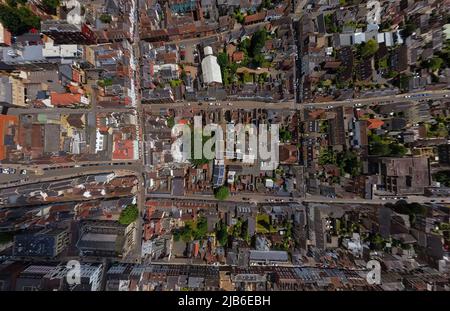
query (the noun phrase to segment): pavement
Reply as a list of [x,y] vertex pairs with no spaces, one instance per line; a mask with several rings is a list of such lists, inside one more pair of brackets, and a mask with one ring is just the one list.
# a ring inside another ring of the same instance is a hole
[[[308,195],[305,197],[294,198],[290,197],[273,196],[261,194],[247,193],[245,194],[239,194],[233,195],[227,198],[226,202],[244,202],[257,204],[258,203],[286,203],[290,202],[307,203],[319,203],[342,204],[372,204],[377,205],[384,204],[389,202],[394,203],[401,199],[388,198],[384,199],[380,198],[369,199],[365,199],[357,197],[353,198],[330,198],[322,196],[316,196]],[[187,199],[201,201],[219,201],[214,196],[208,195],[194,195],[176,196],[161,194],[149,194],[147,198],[157,198],[174,199],[178,200]],[[450,198],[440,198],[420,196],[410,196],[405,199],[408,203],[439,203],[450,204]]]

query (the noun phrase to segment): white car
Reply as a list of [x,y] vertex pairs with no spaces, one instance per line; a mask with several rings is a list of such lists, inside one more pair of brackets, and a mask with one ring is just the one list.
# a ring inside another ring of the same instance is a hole
[[10,174],[10,173],[9,169],[5,168],[3,170],[2,168],[2,173],[5,174]]

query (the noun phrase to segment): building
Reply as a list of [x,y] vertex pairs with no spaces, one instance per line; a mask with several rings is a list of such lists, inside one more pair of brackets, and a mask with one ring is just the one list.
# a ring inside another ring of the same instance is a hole
[[84,220],[80,222],[79,229],[79,239],[76,245],[79,250],[81,256],[106,257],[117,257],[122,258],[128,254],[134,244],[134,228],[132,224],[128,225],[123,225],[116,221],[108,220]]
[[0,23],[0,46],[10,46],[11,44],[11,33],[4,27],[2,23]]
[[[100,291],[102,283],[103,268],[102,264],[80,263],[80,276],[79,283],[72,284],[68,284],[66,276],[67,276],[68,269],[67,266],[60,266],[58,273],[58,277],[62,278],[62,290],[81,291]],[[54,279],[55,275],[52,275],[50,277]]]
[[203,81],[205,85],[223,84],[222,83],[221,70],[219,65],[217,61],[217,57],[213,55],[213,49],[209,46],[204,47],[204,53],[205,57],[203,58],[202,63]]
[[8,260],[0,263],[0,291],[10,291],[16,289],[16,281],[18,276],[23,270],[27,263]]
[[329,127],[328,126],[329,141],[330,145],[334,146],[339,145],[345,145],[346,143],[345,131],[344,116],[344,108],[342,107],[337,107],[335,108],[334,108],[333,112],[335,112],[335,117],[330,119],[328,119]]
[[0,104],[4,104],[9,105],[21,107],[25,106],[25,89],[24,85],[20,79],[5,76],[0,78]]
[[63,229],[50,229],[35,233],[16,235],[14,239],[13,255],[16,257],[55,257],[65,250],[69,242],[69,236],[67,230]]
[[266,13],[264,10],[263,12],[259,12],[254,14],[245,16],[244,21],[244,25],[249,25],[264,22],[266,18]]
[[89,104],[89,99],[81,94],[63,93],[51,92],[50,95],[51,104],[52,106],[61,107],[70,107],[85,106]]
[[18,131],[18,117],[10,115],[0,115],[0,161],[7,158],[8,149],[15,149],[16,145],[16,138]]
[[450,164],[450,144],[443,144],[438,146],[438,149],[439,163],[446,164]]
[[222,160],[215,160],[213,172],[213,186],[215,187],[219,187],[223,185],[225,181],[225,168],[224,161]]
[[379,166],[381,177],[381,181],[386,190],[395,194],[407,195],[418,194],[423,194],[425,187],[430,186],[430,172],[428,159],[424,157],[406,157],[402,158],[383,158],[379,159]]
[[95,33],[90,29],[88,25],[84,24],[80,26],[68,23],[66,20],[55,20],[51,19],[49,20],[45,20],[41,22],[41,32],[52,39],[53,39],[55,44],[94,44],[97,39]]
[[[15,291],[37,291],[45,289],[45,284],[44,280],[46,276],[54,272],[57,267],[56,265],[48,264],[32,264],[22,271],[18,276],[15,283]],[[58,283],[54,289],[58,289],[59,283]]]
[[148,89],[144,89],[142,92],[142,103],[146,104],[157,103],[171,103],[175,102],[175,98],[174,96],[171,88],[167,88],[163,89],[154,89],[152,90]]
[[172,12],[177,13],[184,13],[191,12],[196,10],[198,5],[199,0],[171,0],[170,2],[169,0],[169,5]]
[[69,283],[67,277],[69,272],[74,268],[63,263],[58,265],[46,264],[33,264],[25,268],[18,276],[15,282],[15,290],[20,291],[35,291],[39,290],[46,291],[55,291],[59,290],[66,291],[97,291],[101,289],[102,271],[102,264],[81,263],[79,266],[79,279]]
[[279,155],[280,163],[287,164],[296,164],[298,161],[298,150],[297,146],[293,145],[284,144],[279,146]]
[[287,252],[285,251],[266,251],[250,250],[249,261],[250,259],[250,265],[270,265],[287,264],[289,261],[289,257]]

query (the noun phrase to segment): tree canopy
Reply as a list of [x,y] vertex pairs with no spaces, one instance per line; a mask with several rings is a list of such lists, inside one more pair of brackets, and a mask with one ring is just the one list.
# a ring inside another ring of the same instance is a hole
[[126,225],[127,225],[133,222],[137,219],[139,215],[139,211],[136,204],[132,204],[134,205],[130,205],[123,209],[119,217],[119,223]]
[[224,224],[221,220],[216,226],[216,238],[220,245],[224,246],[227,244],[228,240],[228,233],[226,224]]
[[384,156],[403,156],[407,153],[407,148],[402,145],[395,142],[381,137],[369,131],[368,139],[369,137],[369,152],[371,155]]
[[181,238],[185,242],[189,242],[193,240],[200,240],[205,238],[207,234],[207,221],[205,217],[201,216],[196,221],[192,221],[186,222],[184,227],[179,230],[174,232],[174,238],[177,242]]
[[221,200],[226,200],[228,197],[230,193],[228,187],[226,186],[222,186],[216,189],[214,194],[216,199]]
[[373,39],[368,40],[368,41],[361,45],[361,57],[364,58],[370,57],[374,55],[378,50],[379,46],[377,41]]
[[450,187],[450,170],[448,171],[441,171],[434,174],[433,176],[435,180],[441,183],[447,187]]
[[401,35],[403,39],[405,39],[414,33],[414,32],[417,28],[417,27],[414,22],[408,21],[404,27],[401,31]]
[[444,62],[442,58],[438,57],[434,57],[425,63],[426,67],[433,71],[435,71],[439,70]]
[[112,19],[111,15],[107,14],[101,14],[99,18],[102,23],[111,23]]
[[43,6],[45,11],[51,14],[55,15],[57,11],[57,9],[60,4],[60,0],[42,0],[42,4]]
[[267,32],[265,28],[260,29],[254,33],[250,41],[250,56],[253,57],[261,53],[262,48],[263,48],[268,37],[268,36]]
[[279,133],[280,139],[282,142],[286,142],[291,140],[292,138],[292,134],[288,129],[284,128],[282,128]]
[[[203,152],[202,153],[202,158],[198,159],[195,158],[195,152],[194,135],[194,131],[192,131],[191,136],[191,157],[189,160],[193,166],[197,167],[201,166],[210,162],[210,160],[206,158]],[[202,151],[206,141],[207,141],[212,137],[210,136],[204,136],[203,134],[202,139]]]
[[30,10],[26,7],[22,6],[17,8],[8,6],[9,5],[0,4],[0,20],[5,27],[14,35],[20,35],[27,32],[32,28],[39,29],[40,27],[40,18],[37,16]]

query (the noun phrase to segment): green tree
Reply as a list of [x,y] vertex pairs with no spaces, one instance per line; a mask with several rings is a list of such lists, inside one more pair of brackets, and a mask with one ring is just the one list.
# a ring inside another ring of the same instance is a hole
[[226,246],[228,239],[228,234],[227,227],[221,220],[216,226],[216,238],[220,245],[225,246]]
[[264,9],[272,9],[273,7],[272,1],[270,0],[262,0],[262,1],[259,7],[258,6],[258,11],[262,11]]
[[435,173],[433,176],[436,181],[441,183],[447,187],[450,187],[450,171],[442,171]]
[[0,232],[0,245],[8,243],[13,241],[14,237],[14,234],[11,232]]
[[385,245],[385,241],[382,236],[378,233],[377,233],[373,235],[370,241],[371,243],[371,245],[374,249],[379,250],[383,249]]
[[167,126],[170,128],[174,128],[173,127],[175,124],[174,117],[170,116],[171,117],[168,117],[166,121],[167,122]]
[[[191,156],[189,160],[193,166],[197,167],[201,166],[210,162],[210,160],[206,158],[202,151],[202,158],[200,159],[196,159],[195,156],[195,152],[194,135],[194,131],[192,131],[191,134]],[[202,136],[202,149],[203,151],[203,147],[207,140],[211,138],[210,136]]]
[[341,32],[341,27],[337,25],[338,24],[334,21],[333,14],[326,14],[324,17],[324,19],[326,30],[329,33],[337,33]]
[[249,72],[245,71],[244,70],[243,77],[243,82],[246,83],[252,83],[253,81],[252,76]]
[[280,128],[279,134],[280,140],[283,142],[287,142],[291,140],[292,138],[292,134],[288,129],[284,128],[283,128],[281,130]]
[[224,70],[229,64],[228,56],[227,53],[223,52],[222,52],[218,54],[217,59],[218,63],[222,70]]
[[185,242],[189,242],[192,241],[193,236],[193,232],[192,223],[188,222],[187,222],[183,228],[181,230],[180,235],[181,239]]
[[335,164],[337,163],[337,159],[336,155],[332,149],[326,148],[324,148],[320,150],[319,159],[319,164],[322,165],[331,164]]
[[178,242],[180,240],[181,236],[181,232],[178,230],[174,230],[173,233],[173,237],[175,242]]
[[367,58],[373,56],[378,50],[379,46],[377,41],[373,39],[371,39],[366,42],[362,44],[361,45],[361,57],[363,58]]
[[98,80],[97,84],[102,87],[111,86],[113,83],[113,79],[108,77],[101,80]]
[[399,144],[394,143],[389,145],[390,151],[389,155],[390,154],[392,156],[403,156],[406,154],[407,150],[404,146]]
[[377,142],[370,144],[369,147],[370,154],[380,156],[386,156],[390,154],[390,148],[388,144],[383,142]]
[[194,231],[193,232],[193,238],[196,239],[204,239],[206,236],[208,232],[207,231],[207,220],[206,218],[202,216],[203,217],[199,217],[196,223],[196,227]]
[[106,24],[107,23],[111,23],[112,19],[111,15],[107,14],[101,14],[99,18],[101,22]]
[[396,78],[395,84],[401,89],[403,90],[407,90],[409,86],[409,81],[411,77],[412,76],[407,75],[402,73],[403,74],[398,75]]
[[350,174],[353,177],[358,176],[360,175],[361,163],[359,162],[357,154],[355,152],[349,151],[347,150],[339,155],[340,160],[338,160],[339,165],[341,170],[346,173]]
[[55,15],[58,7],[59,7],[60,3],[60,1],[58,0],[42,0],[42,3],[45,11],[54,15],[54,13]]
[[408,21],[404,27],[401,31],[400,33],[403,39],[405,39],[414,33],[417,28],[416,24],[411,21]]
[[134,205],[130,205],[123,209],[119,217],[119,223],[126,225],[127,225],[133,222],[137,219],[139,215],[139,211],[136,204],[132,204]]
[[5,2],[9,5],[7,6],[13,7],[17,7],[17,0],[8,0]]
[[267,79],[267,73],[263,73],[259,75],[258,78],[258,83],[263,84]]
[[238,46],[239,50],[243,52],[247,57],[249,54],[249,53],[251,45],[251,40],[248,38],[246,38],[240,42]]
[[248,228],[248,220],[242,222],[240,229],[240,237],[245,240],[247,241],[251,240],[250,239]]
[[184,82],[187,77],[187,74],[185,70],[183,69],[180,75],[180,77]]
[[253,57],[261,53],[262,48],[263,48],[268,37],[268,36],[267,32],[265,28],[260,29],[254,33],[250,41],[250,52],[249,56]]
[[214,194],[216,199],[221,200],[226,200],[228,198],[230,193],[228,187],[226,186],[222,186],[216,189]]
[[169,82],[171,87],[174,88],[175,88],[181,85],[182,81],[178,79],[174,80],[172,80]]
[[433,72],[439,70],[444,62],[442,58],[438,57],[433,57],[432,59],[425,63],[426,67],[433,71]]
[[233,12],[233,17],[235,18],[238,23],[243,24],[245,16],[244,18],[244,16],[240,10],[241,9],[236,9],[234,13]]
[[17,8],[13,8],[8,5],[0,4],[0,20],[4,26],[6,28],[14,35],[20,35],[28,31],[32,28],[39,29],[40,27],[40,18],[31,11],[26,7],[24,6]]
[[256,54],[254,57],[252,62],[254,67],[263,67],[265,63],[267,63],[263,54]]

